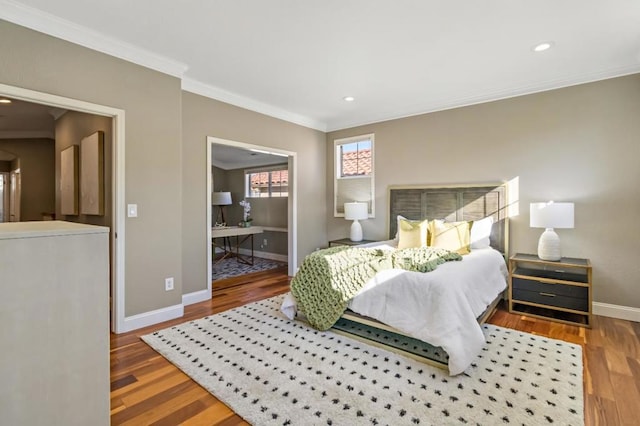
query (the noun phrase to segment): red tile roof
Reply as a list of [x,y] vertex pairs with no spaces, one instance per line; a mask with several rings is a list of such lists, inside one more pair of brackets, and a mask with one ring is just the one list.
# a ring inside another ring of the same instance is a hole
[[342,166],[342,176],[357,176],[370,175],[372,170],[372,157],[371,149],[363,149],[356,151],[351,151],[343,153]]
[[[288,170],[284,170],[280,171],[275,171],[271,172],[271,185],[277,186],[284,185],[288,185]],[[264,186],[268,184],[269,178],[269,172],[260,172],[251,174],[251,186]]]

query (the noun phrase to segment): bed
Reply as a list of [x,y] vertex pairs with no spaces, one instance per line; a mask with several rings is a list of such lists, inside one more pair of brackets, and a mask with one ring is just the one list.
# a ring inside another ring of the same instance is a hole
[[[365,246],[389,254],[398,246],[398,215],[414,222],[429,219],[440,219],[450,224],[491,219],[493,223],[487,231],[486,242],[477,244],[471,243],[471,251],[458,261],[443,262],[433,271],[426,273],[394,268],[378,271],[348,302],[347,309],[331,328],[335,331],[377,346],[381,346],[429,363],[447,367],[452,375],[463,373],[483,348],[484,338],[480,325],[489,317],[505,290],[507,274],[505,256],[508,251],[507,187],[501,184],[476,186],[472,185],[441,187],[389,187],[389,240]],[[283,305],[283,312],[290,314],[297,301],[289,295]]]

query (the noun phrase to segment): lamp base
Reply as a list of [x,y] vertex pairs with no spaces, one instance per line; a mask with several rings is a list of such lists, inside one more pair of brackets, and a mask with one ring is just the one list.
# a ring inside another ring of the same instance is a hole
[[561,259],[560,241],[559,237],[555,231],[551,228],[547,228],[540,237],[538,244],[538,257],[543,260],[552,261],[560,261]]
[[353,221],[353,222],[350,229],[350,240],[356,242],[361,241],[363,238],[363,233],[361,225],[357,219]]

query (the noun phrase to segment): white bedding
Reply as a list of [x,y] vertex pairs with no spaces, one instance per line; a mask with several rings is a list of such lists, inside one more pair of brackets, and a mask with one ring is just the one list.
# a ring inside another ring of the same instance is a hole
[[[375,275],[349,303],[349,308],[355,312],[375,319],[418,339],[443,348],[449,355],[449,373],[455,375],[464,372],[481,351],[485,341],[481,328],[476,319],[506,287],[507,271],[505,261],[499,252],[491,248],[473,250],[460,261],[446,262],[432,272],[422,273],[396,269],[384,270]],[[292,297],[286,297],[281,310],[289,316],[295,311],[295,302]],[[368,245],[392,250],[393,241]]]

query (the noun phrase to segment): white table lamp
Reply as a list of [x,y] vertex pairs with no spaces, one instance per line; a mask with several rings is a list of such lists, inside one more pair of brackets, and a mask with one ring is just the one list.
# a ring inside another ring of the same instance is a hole
[[545,230],[540,237],[538,244],[538,257],[543,260],[552,261],[557,261],[561,260],[560,238],[553,228],[574,228],[574,203],[556,203],[551,201],[549,202],[539,202],[530,204],[530,227],[545,228]]
[[361,225],[358,220],[363,220],[368,218],[368,204],[359,202],[344,203],[345,220],[353,220],[350,231],[350,239],[353,241],[361,241],[363,238],[363,233]]
[[221,216],[221,222],[218,222],[216,217],[216,225],[222,225],[222,226],[226,225],[224,214],[223,206],[232,204],[232,198],[230,192],[212,192],[211,203],[215,206],[219,206],[220,211],[218,216]]

